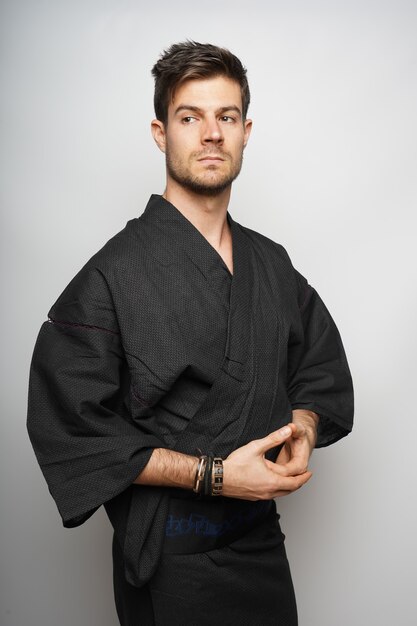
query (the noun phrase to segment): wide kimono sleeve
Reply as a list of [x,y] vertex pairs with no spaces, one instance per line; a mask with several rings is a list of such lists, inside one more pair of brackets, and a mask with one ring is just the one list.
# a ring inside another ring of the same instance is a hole
[[49,320],[42,325],[35,347],[31,365],[28,405],[27,427],[31,442],[51,494],[55,501],[65,527],[73,527],[82,524],[101,506],[129,487],[149,460],[153,448],[161,445],[157,438],[143,430],[132,420],[129,409],[130,378],[112,298],[105,276],[96,267],[86,267],[76,276],[49,312]]
[[354,405],[352,380],[343,344],[337,327],[324,303],[314,288],[310,286],[305,278],[295,270],[298,298],[299,316],[291,332],[288,354],[288,368],[287,389],[292,408],[302,408],[312,410],[319,415],[318,437],[316,447],[326,446],[347,435],[352,430]]

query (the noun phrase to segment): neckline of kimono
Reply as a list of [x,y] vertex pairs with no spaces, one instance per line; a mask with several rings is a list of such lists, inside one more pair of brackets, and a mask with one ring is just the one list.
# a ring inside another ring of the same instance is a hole
[[232,232],[234,271],[233,276],[218,253],[195,226],[172,204],[161,195],[153,194],[150,199],[143,215],[145,219],[158,228],[167,240],[169,247],[173,246],[172,237],[178,236],[175,242],[192,261],[213,287],[219,299],[224,302],[218,290],[218,284],[213,274],[221,268],[224,276],[229,281],[230,291],[228,297],[228,328],[225,349],[225,356],[229,361],[243,364],[247,362],[249,345],[248,341],[242,339],[253,328],[252,313],[256,308],[256,302],[259,295],[259,286],[257,276],[257,268],[251,243],[240,224],[227,213]]
[[[150,197],[159,201],[166,206],[170,208],[170,216],[175,217],[177,221],[187,225],[188,230],[201,239],[205,246],[207,246],[211,253],[215,255],[217,260],[220,261],[222,268],[225,270],[231,281],[233,281],[235,272],[232,273],[229,269],[219,253],[192,222],[173,204],[161,195],[157,194],[154,194]],[[226,217],[231,231],[232,241],[232,252],[233,266],[235,270],[235,250],[234,245],[235,241],[234,232],[235,234],[234,222],[228,211]]]

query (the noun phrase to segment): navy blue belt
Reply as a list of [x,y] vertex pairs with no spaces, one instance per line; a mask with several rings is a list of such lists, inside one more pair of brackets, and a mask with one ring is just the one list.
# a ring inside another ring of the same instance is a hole
[[253,502],[235,499],[219,498],[213,498],[209,500],[181,499],[171,498],[169,511],[165,528],[164,553],[181,554],[204,552],[227,545],[241,537],[259,524],[269,515],[276,516],[276,510],[274,501],[259,501]]

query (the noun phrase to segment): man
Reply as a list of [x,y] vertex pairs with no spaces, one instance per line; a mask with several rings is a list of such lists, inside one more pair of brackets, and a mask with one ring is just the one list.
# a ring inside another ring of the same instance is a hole
[[290,494],[310,480],[308,465],[313,447],[331,444],[351,431],[353,406],[351,379],[339,333],[320,297],[291,264],[283,247],[235,222],[228,212],[232,183],[239,173],[253,122],[247,118],[249,90],[244,67],[229,50],[189,41],[171,46],[154,66],[156,119],[151,122],[153,137],[166,159],[166,187],[163,195],[152,195],[143,214],[113,238],[83,267],[54,305],[39,335],[32,363],[27,427],[39,462],[66,527],[82,525],[103,503],[114,529],[113,550],[115,600],[121,624],[223,624],[296,625],[297,617],[294,593],[274,498]]

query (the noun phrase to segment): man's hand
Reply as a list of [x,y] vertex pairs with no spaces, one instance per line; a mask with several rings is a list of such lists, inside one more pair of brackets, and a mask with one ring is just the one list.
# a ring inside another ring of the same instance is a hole
[[309,460],[317,439],[317,433],[318,415],[312,411],[301,409],[295,409],[293,412],[293,423],[296,427],[291,437],[287,439],[278,456],[276,462],[286,473],[289,476],[295,476],[304,474],[308,469]]
[[[296,409],[293,413],[293,422],[261,439],[254,440],[234,451],[223,461],[224,471],[222,496],[250,500],[265,500],[289,494],[303,486],[313,474],[308,470],[308,462],[316,440],[316,427],[319,418],[314,412]],[[157,448],[153,452],[148,463],[134,482],[143,485],[158,485],[191,489],[194,483],[198,458],[170,450]],[[265,452],[284,443],[275,463],[265,458]]]
[[[301,426],[295,423],[291,423],[262,439],[254,440],[231,453],[224,461],[223,495],[229,497],[248,500],[265,500],[289,494],[298,489],[308,481],[312,474],[308,470],[298,471],[304,454],[306,433],[301,434]],[[283,463],[274,463],[265,458],[265,454],[268,450],[286,442],[290,445],[286,452],[288,456]],[[297,466],[297,472],[292,473],[293,466]],[[296,444],[291,442],[297,440]]]

